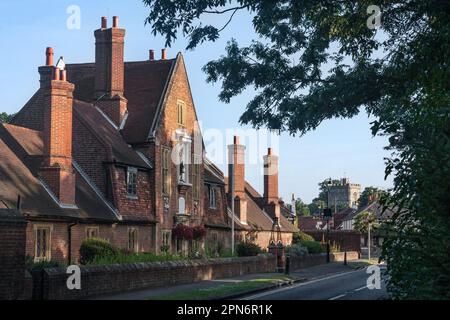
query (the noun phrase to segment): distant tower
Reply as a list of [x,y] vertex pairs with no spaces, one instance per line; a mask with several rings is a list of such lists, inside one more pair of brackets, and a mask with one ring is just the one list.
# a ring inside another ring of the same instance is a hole
[[296,212],[296,202],[294,193],[292,193],[291,206],[291,212],[292,220],[293,224],[297,227],[298,225],[298,218]]

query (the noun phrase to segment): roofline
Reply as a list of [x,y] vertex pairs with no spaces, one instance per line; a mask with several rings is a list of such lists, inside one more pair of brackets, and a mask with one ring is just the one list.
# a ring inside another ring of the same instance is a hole
[[87,183],[96,194],[104,203],[111,211],[118,220],[122,220],[122,217],[118,212],[117,208],[116,208],[105,198],[101,192],[97,187],[90,179],[89,177],[78,164],[75,160],[74,158],[72,161],[73,168],[74,167],[81,176]]
[[156,135],[156,126],[162,113],[162,107],[165,103],[167,101],[168,95],[169,90],[168,90],[173,78],[175,69],[178,65],[180,53],[178,53],[174,64],[172,61],[172,65],[169,73],[170,75],[166,80],[166,82],[164,86],[163,93],[160,98],[157,108],[156,113],[151,125],[150,130],[148,134],[147,139],[154,139]]

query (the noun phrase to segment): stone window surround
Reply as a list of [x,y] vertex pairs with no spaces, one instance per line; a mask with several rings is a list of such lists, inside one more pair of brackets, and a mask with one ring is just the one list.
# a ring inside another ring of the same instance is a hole
[[[33,226],[34,230],[35,239],[34,244],[34,254],[35,252],[34,261],[37,262],[46,261],[50,261],[51,259],[51,252],[52,252],[51,248],[52,242],[53,224],[36,224]],[[39,229],[47,229],[48,231],[48,237],[46,240],[46,252],[45,257],[38,257],[37,247],[38,243],[38,239],[37,234]]]
[[[128,250],[137,253],[135,252],[139,252],[139,232],[137,227],[130,227],[127,229],[128,239],[128,243],[127,248]],[[131,243],[130,239],[131,240],[130,236],[132,236],[132,234],[135,238],[133,241],[134,246],[132,249],[130,245]]]
[[[86,239],[88,239],[94,237],[99,237],[99,227],[97,226],[88,226],[85,228],[86,232]],[[96,235],[94,236],[90,236],[90,235],[93,230]]]

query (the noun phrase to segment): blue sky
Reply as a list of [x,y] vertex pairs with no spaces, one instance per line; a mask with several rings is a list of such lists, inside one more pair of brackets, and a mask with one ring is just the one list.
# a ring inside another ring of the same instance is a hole
[[[18,111],[38,88],[39,80],[37,68],[45,62],[44,53],[47,45],[55,48],[55,57],[64,56],[66,63],[94,62],[94,40],[93,31],[100,26],[100,16],[108,16],[110,25],[114,14],[120,16],[120,25],[127,30],[125,56],[127,61],[147,60],[149,49],[155,49],[157,59],[160,55],[160,49],[164,47],[164,39],[151,35],[149,26],[143,26],[147,11],[140,0],[113,0],[79,1],[51,0],[29,1],[1,0],[0,5],[0,33],[2,37],[2,48],[0,52],[1,70],[0,77],[1,99],[0,112],[12,113]],[[372,137],[369,127],[372,120],[362,113],[353,119],[337,119],[325,121],[318,129],[301,137],[292,137],[287,134],[281,134],[279,147],[280,163],[279,176],[280,196],[289,200],[292,193],[308,202],[318,195],[318,182],[330,176],[337,178],[345,176],[364,186],[375,186],[385,188],[392,186],[392,179],[384,180],[384,159],[389,153],[382,148],[387,145],[387,139],[383,137]],[[246,45],[254,36],[248,14],[237,14],[231,25],[223,33],[220,41],[205,44],[192,51],[185,51],[186,41],[180,34],[177,42],[168,50],[168,57],[173,58],[177,52],[182,52],[185,58],[196,107],[203,130],[212,129],[226,130],[239,127],[238,120],[252,96],[252,90],[248,90],[228,104],[221,103],[217,97],[221,85],[205,83],[206,76],[201,70],[203,65],[223,54],[226,43],[233,36],[240,44]],[[261,193],[263,188],[263,180],[260,163],[246,167],[246,177]],[[81,10],[81,28],[69,30],[66,25],[69,15],[66,11],[70,5],[77,5]],[[225,171],[226,165],[218,164]]]

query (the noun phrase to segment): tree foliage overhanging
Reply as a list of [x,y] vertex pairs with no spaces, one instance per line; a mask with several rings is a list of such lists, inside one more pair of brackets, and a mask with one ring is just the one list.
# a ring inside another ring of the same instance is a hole
[[[314,129],[323,121],[332,118],[351,118],[363,110],[376,118],[371,127],[373,135],[388,136],[391,155],[386,161],[386,175],[394,174],[394,186],[390,197],[386,197],[386,204],[406,211],[395,216],[392,223],[393,236],[386,241],[383,249],[388,265],[390,280],[388,288],[394,298],[450,298],[450,268],[450,201],[450,124],[449,70],[450,54],[450,2],[442,0],[377,1],[263,0],[188,0],[184,1],[144,0],[151,10],[146,22],[151,25],[153,33],[165,35],[168,46],[175,40],[179,30],[189,39],[187,48],[192,49],[204,42],[217,40],[239,11],[250,11],[256,39],[249,46],[240,46],[234,38],[230,40],[223,56],[203,67],[209,82],[220,82],[222,86],[219,98],[226,103],[249,87],[255,88],[255,96],[249,103],[240,121],[258,128],[264,126],[300,135]],[[381,24],[378,29],[367,28],[368,7],[373,4],[381,6]],[[226,24],[214,26],[202,23],[204,16],[227,15]]]

